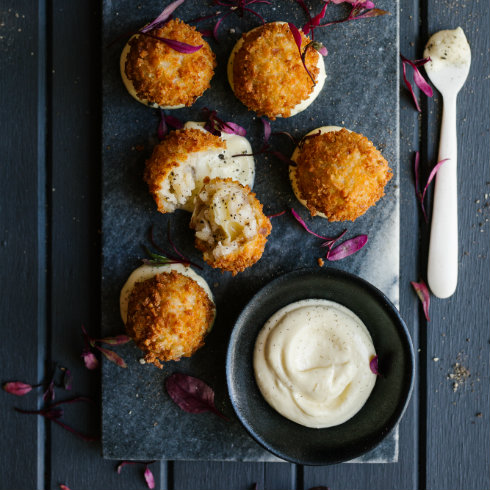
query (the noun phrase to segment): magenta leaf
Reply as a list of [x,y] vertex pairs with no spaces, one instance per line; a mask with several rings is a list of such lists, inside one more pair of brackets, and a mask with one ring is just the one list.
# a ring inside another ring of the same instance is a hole
[[71,489],[67,486],[63,484],[60,484],[59,486],[60,490],[69,490]]
[[29,384],[17,381],[12,382],[7,382],[2,385],[3,390],[10,394],[18,396],[23,396],[30,392],[33,387]]
[[140,30],[140,32],[145,33],[155,28],[160,27],[167,22],[171,15],[185,0],[176,0],[169,5],[151,22]]
[[179,41],[175,40],[154,35],[148,32],[141,32],[141,34],[147,36],[165,43],[171,48],[176,51],[185,54],[190,54],[195,52],[201,49],[204,45],[195,46]]
[[424,203],[427,190],[430,184],[439,170],[443,163],[450,159],[444,159],[438,162],[431,171],[429,177],[425,186],[422,192],[420,190],[420,173],[419,175],[420,157],[418,150],[415,154],[414,166],[415,182],[415,190],[417,198],[420,204],[423,215],[426,223],[428,223],[428,217],[426,212]]
[[374,375],[380,375],[378,368],[378,357],[377,355],[372,357],[369,364],[370,369]]
[[246,130],[242,127],[235,123],[231,122],[225,122],[222,127],[222,131],[228,134],[235,134],[241,136],[246,136]]
[[421,112],[421,109],[412,87],[406,76],[406,64],[412,67],[414,71],[413,76],[415,84],[424,92],[427,96],[432,97],[433,93],[432,89],[428,83],[425,80],[418,69],[419,66],[422,66],[430,60],[430,58],[412,61],[404,57],[400,52],[400,57],[402,61],[402,65],[404,82],[408,89],[414,101],[417,111]]
[[422,279],[419,283],[411,281],[411,284],[420,300],[422,302],[424,314],[427,321],[430,321],[429,313],[430,301],[430,294],[427,286]]
[[305,222],[304,221],[298,213],[292,208],[291,207],[291,212],[300,225],[309,233],[321,239],[328,241],[334,240],[334,238],[328,237],[323,236],[316,233],[309,229]]
[[212,134],[217,136],[221,136],[221,132],[224,132],[228,134],[236,134],[242,136],[246,136],[246,130],[242,127],[232,122],[226,122],[221,119],[217,116],[217,111],[204,108],[203,111],[207,120],[203,128]]
[[422,193],[422,201],[424,200],[428,187],[432,181],[439,170],[443,163],[449,160],[450,159],[446,158],[438,162],[431,171],[429,177]]
[[351,239],[347,240],[333,249],[329,249],[326,255],[326,260],[333,261],[340,260],[351,255],[355,253],[365,246],[368,240],[368,236],[363,234],[364,235],[359,235]]
[[214,393],[213,389],[201,380],[197,378],[180,373],[175,373],[166,378],[165,385],[167,392],[174,402],[184,411],[195,414],[206,412],[211,412],[226,420],[226,417],[215,407],[214,400]]
[[153,489],[155,488],[155,482],[153,474],[150,469],[148,465],[146,465],[144,473],[144,477],[147,484],[148,488]]
[[285,214],[286,212],[286,210],[281,211],[283,212],[279,212],[275,214],[270,215],[266,216],[270,219],[277,217],[279,217]]
[[177,118],[173,116],[169,115],[165,115],[165,120],[168,126],[172,127],[174,129],[182,129],[184,126],[184,124]]
[[302,41],[301,33],[298,28],[292,23],[288,22],[288,25],[291,33],[297,46],[301,61],[307,73],[315,86],[316,84],[314,78],[306,66],[306,62],[305,58],[307,51],[307,46],[303,53],[301,49]]
[[121,345],[129,342],[131,339],[129,336],[125,335],[119,335],[112,337],[108,337],[101,339],[96,339],[96,341],[102,343],[110,345]]
[[96,369],[98,367],[99,363],[99,362],[94,353],[89,350],[83,350],[81,356],[87,369],[92,370]]
[[261,120],[263,124],[264,132],[264,143],[267,144],[268,144],[271,134],[271,127],[270,122],[266,119],[262,117]]
[[118,355],[114,352],[108,349],[96,345],[95,347],[110,361],[122,368],[126,368],[128,366],[127,365],[123,359]]

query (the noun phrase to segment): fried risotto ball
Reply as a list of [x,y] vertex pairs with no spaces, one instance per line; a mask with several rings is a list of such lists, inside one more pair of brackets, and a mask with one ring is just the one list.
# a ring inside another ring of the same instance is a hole
[[242,136],[224,133],[220,136],[214,135],[203,129],[203,123],[188,122],[183,129],[171,132],[155,147],[153,153],[146,163],[144,178],[155,201],[159,211],[163,213],[172,212],[177,209],[182,209],[193,212],[195,196],[199,193],[205,177],[231,177],[243,184],[252,186],[254,179],[254,161],[253,156],[242,156],[242,154],[251,154],[252,150],[248,141]]
[[248,187],[230,179],[216,178],[212,180],[205,179],[205,183],[197,197],[194,211],[191,218],[190,227],[195,230],[195,247],[203,252],[203,259],[212,267],[231,272],[235,275],[256,263],[262,256],[268,236],[272,229],[270,221],[262,212],[262,205]]
[[300,143],[293,154],[292,159],[297,165],[290,167],[290,177],[296,197],[307,208],[313,216],[318,215],[333,221],[353,221],[362,215],[384,195],[384,187],[392,176],[392,172],[382,155],[366,137],[343,128],[330,126],[317,129],[308,134]]
[[[128,288],[123,288],[121,296],[121,311],[123,315],[123,301],[127,301],[126,321],[125,321],[127,333],[131,336],[135,343],[145,354],[145,361],[161,368],[161,363],[172,360],[177,361],[182,357],[189,357],[204,344],[204,338],[211,328],[215,317],[215,308],[210,291],[205,281],[188,268],[181,265],[179,267],[150,267],[139,272],[139,277],[146,276],[145,280],[137,280],[133,277]],[[196,275],[201,281],[193,280]],[[203,281],[207,286],[202,286]]]
[[179,41],[195,46],[203,45],[199,50],[193,53],[180,53],[161,41],[145,34],[136,34],[128,42],[121,55],[120,67],[123,80],[127,89],[132,96],[144,104],[165,109],[174,109],[192,105],[195,101],[209,87],[216,65],[216,58],[209,45],[195,27],[186,24],[178,19],[171,19],[161,27],[148,31],[151,35]]
[[[305,59],[306,65],[316,82],[314,84],[303,66],[296,43],[287,23],[275,21],[256,28],[243,35],[234,48],[228,61],[228,77],[230,85],[238,99],[251,110],[255,111],[258,116],[266,116],[273,120],[278,117],[289,117],[298,113],[310,105],[320,92],[325,80],[325,68],[323,58],[314,48],[308,48]],[[300,31],[302,39],[302,50],[311,40]]]

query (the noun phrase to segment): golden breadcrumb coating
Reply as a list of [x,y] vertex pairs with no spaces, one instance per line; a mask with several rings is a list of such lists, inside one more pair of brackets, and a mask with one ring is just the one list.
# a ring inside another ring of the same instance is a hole
[[367,138],[359,134],[341,128],[341,130],[306,136],[299,146],[299,151],[295,159],[297,165],[295,173],[298,192],[313,216],[322,212],[329,221],[354,220],[363,214],[384,195],[384,187],[392,176],[392,172],[382,155]]
[[[313,91],[314,85],[302,63],[297,46],[287,23],[268,23],[243,35],[244,42],[237,52],[233,64],[233,90],[241,102],[260,116],[264,115],[273,120],[278,116],[289,117],[293,108],[300,103],[308,98]],[[317,65],[319,56],[318,52],[313,48],[309,48],[306,55],[306,64],[315,81],[318,79],[319,69]],[[302,50],[309,43],[310,39],[300,31],[302,39]]]
[[[146,162],[144,178],[160,212],[164,213],[173,211],[179,203],[170,201],[172,192],[175,194],[174,179],[179,179],[174,170],[187,160],[189,154],[212,149],[226,149],[226,143],[217,136],[207,132],[192,128],[171,131],[154,149],[152,155]],[[188,187],[182,191],[185,194],[189,194],[194,190],[191,186],[196,184],[193,180],[182,184]]]
[[262,256],[268,236],[272,229],[270,221],[262,212],[263,207],[248,186],[244,186],[229,178],[225,179],[217,178],[210,180],[206,177],[204,185],[196,199],[196,203],[189,227],[196,230],[195,247],[203,252],[203,259],[212,267],[231,272],[235,275],[256,263]]
[[204,338],[211,328],[215,315],[215,306],[202,287],[190,278],[174,271],[166,273],[161,273],[148,280],[137,282],[129,297],[128,312],[126,330],[136,344],[145,354],[145,361],[162,368],[161,362],[178,360],[182,357],[189,357],[197,350],[204,345]]
[[125,68],[126,76],[133,84],[138,97],[160,106],[176,106],[180,105],[191,106],[195,101],[210,85],[210,81],[213,76],[216,63],[215,56],[208,44],[197,30],[178,19],[172,19],[160,28],[151,30],[150,34],[186,43],[195,46],[203,45],[201,49],[193,53],[181,53],[173,49],[165,43],[149,36],[141,34],[135,36],[129,41],[130,49],[127,58]]

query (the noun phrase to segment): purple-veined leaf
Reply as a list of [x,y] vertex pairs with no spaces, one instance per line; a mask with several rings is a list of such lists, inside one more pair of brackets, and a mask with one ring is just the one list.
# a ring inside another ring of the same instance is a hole
[[144,477],[146,482],[149,489],[154,489],[155,487],[155,482],[153,474],[150,469],[148,465],[146,465],[144,473]]
[[422,66],[430,60],[430,58],[412,61],[405,57],[400,53],[400,57],[402,61],[403,76],[404,82],[408,89],[414,101],[417,111],[421,112],[421,109],[412,87],[410,83],[407,78],[406,71],[406,64],[412,67],[414,71],[413,78],[414,78],[414,82],[427,96],[432,97],[433,93],[432,89],[428,83],[425,80],[418,69],[418,67]]
[[173,116],[169,115],[165,115],[165,118],[166,124],[174,129],[182,129],[184,126],[184,124],[177,118]]
[[235,134],[241,136],[246,136],[246,131],[244,128],[237,124],[232,122],[225,122],[222,127],[222,131],[228,134]]
[[376,375],[380,375],[378,367],[378,356],[376,355],[370,359],[369,366],[372,373]]
[[172,49],[178,52],[185,54],[191,54],[201,49],[204,45],[195,46],[176,40],[171,39],[154,35],[154,34],[147,32],[141,32],[141,34],[163,42],[167,45]]
[[123,359],[117,354],[115,352],[97,345],[95,347],[110,361],[122,368],[126,368],[128,366],[127,365]]
[[166,23],[172,14],[185,0],[176,0],[169,5],[151,22],[140,30],[140,32],[145,33],[155,28],[161,27],[162,25]]
[[365,246],[368,240],[368,236],[364,234],[357,236],[342,243],[333,249],[329,249],[326,255],[326,260],[333,261],[340,260],[351,255],[355,253]]
[[422,193],[422,202],[425,198],[425,197],[428,187],[436,175],[440,168],[445,162],[449,160],[450,159],[446,158],[438,162],[433,168],[430,173],[429,177]]
[[165,385],[167,392],[174,402],[184,411],[195,414],[209,411],[226,420],[226,417],[215,407],[214,400],[214,392],[212,388],[200,379],[180,373],[175,373],[166,378]]
[[304,229],[309,233],[321,239],[328,241],[334,240],[334,238],[330,237],[323,236],[316,233],[309,229],[305,222],[304,221],[298,213],[292,208],[291,207],[291,212],[293,216]]
[[424,314],[427,321],[430,321],[429,313],[430,301],[430,294],[427,286],[422,279],[419,283],[411,281],[411,284],[420,300],[422,302]]
[[286,210],[281,211],[283,212],[279,212],[275,214],[269,215],[266,217],[270,219],[282,216],[283,215],[286,213]]
[[18,396],[23,396],[30,392],[33,387],[32,385],[17,381],[12,382],[7,382],[2,385],[3,390],[10,394]]
[[264,134],[264,143],[267,144],[268,144],[271,134],[271,125],[269,121],[263,117],[262,116],[261,120],[263,124]]

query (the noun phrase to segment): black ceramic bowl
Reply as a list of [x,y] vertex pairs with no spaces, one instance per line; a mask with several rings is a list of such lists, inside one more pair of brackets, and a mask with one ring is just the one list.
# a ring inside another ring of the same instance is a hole
[[[372,285],[356,276],[336,269],[327,268],[300,270],[289,273],[274,280],[256,294],[240,315],[231,334],[226,363],[228,388],[232,404],[241,422],[254,439],[278,457],[298,464],[323,465],[338,463],[356,458],[378,445],[395,426],[403,415],[411,394],[414,375],[414,353],[409,333],[397,310],[384,294]],[[256,383],[253,368],[253,354],[256,337],[267,320],[279,309],[291,303],[308,298],[320,298],[334,301],[352,310],[363,321],[370,333],[379,359],[380,375],[366,404],[354,417],[341,425],[324,429],[314,429],[305,427],[288,420],[275,411],[263,398]]]

